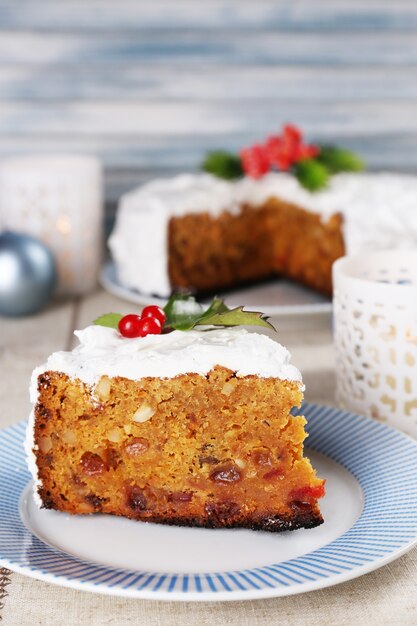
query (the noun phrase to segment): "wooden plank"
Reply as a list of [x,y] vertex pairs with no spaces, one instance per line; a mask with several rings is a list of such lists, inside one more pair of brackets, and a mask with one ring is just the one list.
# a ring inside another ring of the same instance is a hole
[[47,309],[37,315],[18,319],[6,318],[0,318],[0,404],[1,408],[0,417],[0,427],[28,418],[31,406],[29,400],[29,390],[30,377],[33,369],[44,362],[51,352],[68,348],[73,325],[74,305],[71,301],[64,302],[53,302]]
[[242,68],[225,64],[205,64],[203,69],[195,67],[195,63],[165,64],[157,69],[153,66],[141,63],[131,63],[128,59],[116,72],[103,65],[95,66],[75,65],[36,69],[32,66],[0,65],[0,91],[3,100],[50,102],[81,101],[85,102],[99,100],[105,102],[119,100],[121,96],[127,101],[167,99],[172,102],[180,99],[220,101],[225,102],[239,98],[251,101],[274,99],[278,101],[297,100],[314,104],[324,100],[328,103],[341,102],[354,99],[358,101],[373,100],[396,101],[417,98],[417,67],[400,67],[390,68],[375,66],[359,66],[339,68],[330,67],[288,66],[249,66]]
[[165,142],[170,138],[222,135],[249,136],[258,138],[271,132],[271,127],[277,128],[290,117],[303,127],[310,137],[330,137],[336,134],[347,137],[364,133],[368,135],[399,133],[414,133],[417,129],[416,105],[413,101],[373,102],[358,102],[354,100],[342,102],[315,104],[290,100],[278,102],[274,100],[249,102],[238,99],[226,102],[194,101],[101,102],[35,103],[7,102],[0,103],[0,133],[6,138],[29,135],[46,139],[56,137],[65,138],[69,136],[129,139],[144,141],[146,137],[159,137],[161,142]]
[[[13,154],[27,154],[40,153],[53,154],[65,152],[89,154],[95,153],[103,158],[106,168],[105,184],[107,201],[112,204],[125,192],[153,178],[172,176],[179,173],[197,171],[206,151],[216,148],[235,150],[256,138],[253,132],[251,137],[219,136],[207,138],[199,135],[193,138],[181,136],[168,139],[156,138],[154,143],[135,139],[133,141],[123,138],[115,142],[108,142],[93,138],[74,139],[69,137],[45,141],[30,135],[19,140],[3,140],[0,144],[0,158]],[[371,170],[387,169],[397,171],[417,173],[417,136],[393,133],[392,135],[374,136],[340,136],[336,134],[328,139],[337,144],[342,145],[355,151],[363,157]]]
[[74,30],[81,31],[122,29],[126,31],[159,28],[161,21],[172,29],[207,27],[222,27],[230,29],[278,28],[288,30],[360,30],[364,29],[387,30],[394,28],[409,30],[417,27],[417,8],[414,0],[397,0],[391,3],[384,0],[373,0],[365,2],[361,0],[267,0],[242,0],[232,3],[227,0],[211,0],[207,2],[196,2],[192,0],[155,0],[151,2],[124,0],[115,3],[110,0],[74,0],[58,3],[53,0],[9,2],[2,2],[0,10],[0,21],[9,29],[34,28],[42,31],[57,30]]
[[76,34],[51,32],[45,33],[0,30],[0,57],[2,64],[24,64],[28,66],[65,66],[73,64],[103,64],[117,72],[120,64],[137,62],[158,64],[171,63],[181,63],[186,60],[200,70],[205,63],[234,64],[239,65],[264,64],[344,66],[349,65],[397,65],[414,66],[417,62],[417,49],[414,32],[377,32],[373,30],[362,32],[329,32],[324,35],[320,32],[294,33],[286,31],[238,31],[234,32],[219,30],[185,30],[179,31],[163,28],[156,31],[146,30],[141,35],[117,32],[110,36],[106,33]]

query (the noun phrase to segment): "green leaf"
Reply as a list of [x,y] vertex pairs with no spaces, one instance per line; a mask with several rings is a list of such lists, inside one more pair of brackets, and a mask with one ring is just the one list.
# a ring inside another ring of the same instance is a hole
[[186,294],[173,294],[170,298],[164,308],[166,316],[165,326],[179,330],[188,330],[194,327],[196,322],[201,318],[204,313],[204,308],[201,304],[197,303],[194,297]]
[[220,178],[231,180],[243,176],[243,171],[240,157],[236,154],[225,151],[219,151],[221,150],[208,153],[202,164],[202,169],[207,172],[211,173]]
[[274,329],[265,316],[259,312],[252,312],[244,311],[242,307],[237,307],[233,309],[229,309],[222,300],[216,297],[207,309],[195,301],[195,298],[189,295],[179,294],[171,296],[164,309],[167,317],[165,324],[166,327],[184,331],[189,330],[198,326],[219,326],[224,327],[228,326],[251,325],[261,326]]
[[123,315],[116,313],[108,313],[101,316],[94,320],[93,324],[111,328],[118,329],[118,322],[122,319]]
[[195,325],[231,326],[247,325],[261,326],[275,330],[273,326],[261,312],[244,311],[242,306],[231,309],[226,309],[228,310],[208,315],[206,315]]
[[294,173],[297,179],[303,187],[312,192],[323,189],[327,185],[329,178],[329,172],[326,166],[314,159],[305,159],[298,162],[294,166]]
[[353,172],[362,171],[365,167],[364,162],[354,153],[348,150],[336,147],[334,146],[324,145],[320,147],[319,155],[315,159],[322,164],[333,174],[341,172]]

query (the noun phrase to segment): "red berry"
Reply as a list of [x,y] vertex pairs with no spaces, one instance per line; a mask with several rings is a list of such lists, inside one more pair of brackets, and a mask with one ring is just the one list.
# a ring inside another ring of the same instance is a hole
[[162,326],[158,319],[150,317],[141,318],[139,322],[138,335],[136,336],[144,337],[150,334],[161,334],[162,330]]
[[240,154],[243,170],[249,176],[256,179],[261,177],[269,171],[270,165],[264,146],[257,144],[251,147],[243,149]]
[[297,148],[296,153],[296,161],[307,159],[313,159],[318,156],[319,152],[319,148],[317,146],[311,145],[300,144]]
[[284,140],[293,144],[299,144],[302,140],[302,134],[299,128],[294,125],[288,124],[283,127],[282,133]]
[[139,315],[132,314],[128,314],[123,317],[119,322],[118,327],[120,332],[123,337],[130,338],[140,337],[140,325],[141,319]]
[[146,306],[143,310],[141,315],[142,319],[147,318],[152,318],[157,319],[160,323],[162,328],[166,320],[166,315],[164,311],[159,307],[155,305],[149,305],[151,306]]
[[277,169],[287,171],[294,162],[294,145],[288,142],[284,141],[284,139],[278,136],[270,136],[267,140],[265,147],[266,152],[271,165],[275,166]]

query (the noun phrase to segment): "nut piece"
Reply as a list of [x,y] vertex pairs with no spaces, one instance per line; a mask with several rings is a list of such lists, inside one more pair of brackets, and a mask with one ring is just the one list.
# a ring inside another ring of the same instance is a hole
[[121,434],[119,429],[115,428],[112,428],[107,434],[107,439],[112,442],[114,443],[118,443],[119,442],[121,438]]
[[70,430],[65,430],[67,431],[63,431],[61,435],[61,439],[66,443],[70,445],[75,445],[77,441],[77,440],[76,436],[74,432]]
[[238,458],[234,460],[235,464],[241,469],[243,469],[247,466],[246,465],[245,461],[239,458]]
[[151,407],[148,405],[144,404],[135,412],[132,418],[134,422],[142,423],[147,421],[154,415],[156,411]]
[[235,386],[232,382],[228,381],[229,382],[226,382],[221,390],[221,393],[224,395],[230,395],[233,391],[235,387]]
[[48,436],[43,436],[39,438],[39,442],[38,444],[40,451],[44,454],[48,453],[52,448],[52,441],[50,437]]
[[106,377],[102,377],[98,383],[95,388],[95,394],[100,400],[104,402],[105,401],[109,398],[111,386],[110,380]]

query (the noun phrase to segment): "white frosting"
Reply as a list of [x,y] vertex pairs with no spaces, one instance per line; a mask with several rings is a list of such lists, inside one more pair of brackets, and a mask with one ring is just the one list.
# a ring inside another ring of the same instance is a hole
[[127,194],[121,198],[115,226],[109,242],[121,283],[145,293],[166,296],[171,292],[168,274],[167,243],[168,224],[171,217],[191,213],[207,212],[216,216],[224,211],[237,213],[244,202],[258,207],[271,197],[277,197],[320,215],[325,221],[334,213],[341,212],[344,216],[344,234],[346,249],[349,254],[369,249],[411,248],[417,246],[417,177],[388,173],[366,173],[340,174],[332,177],[327,188],[319,192],[311,193],[304,189],[292,175],[283,173],[271,173],[258,180],[247,178],[234,182],[224,181],[208,174],[186,174],[171,179],[155,180]]
[[275,377],[287,380],[301,381],[301,375],[297,368],[290,364],[290,354],[283,346],[264,335],[247,331],[241,327],[224,330],[190,331],[185,332],[177,331],[161,335],[149,335],[143,338],[130,339],[122,337],[119,332],[110,328],[98,326],[90,326],[83,330],[75,332],[81,343],[71,352],[57,352],[51,355],[46,363],[33,371],[31,387],[31,401],[37,402],[37,379],[40,373],[50,370],[64,373],[73,378],[77,378],[90,385],[94,385],[103,375],[114,377],[118,376],[136,380],[146,377],[171,378],[181,374],[194,373],[205,375],[218,364],[234,371],[237,376],[256,375],[263,377]]

